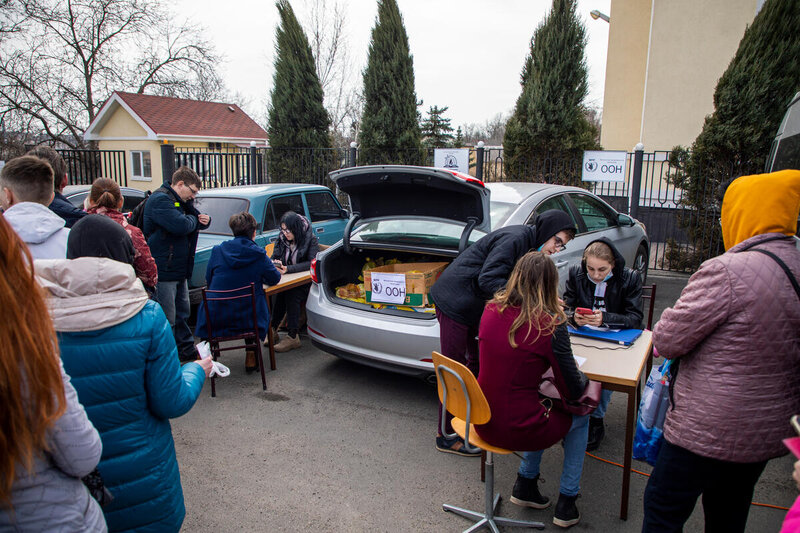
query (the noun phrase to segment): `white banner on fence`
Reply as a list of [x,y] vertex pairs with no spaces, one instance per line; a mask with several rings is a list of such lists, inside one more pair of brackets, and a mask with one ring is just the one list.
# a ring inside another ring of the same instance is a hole
[[597,181],[624,182],[625,176],[625,168],[627,156],[627,151],[584,151],[582,174],[582,181]]
[[371,300],[375,302],[402,304],[405,302],[406,289],[405,280],[405,274],[401,273],[390,273],[370,272],[371,282]]
[[469,170],[469,149],[448,149],[436,148],[434,152],[434,166],[438,168],[443,168],[456,171],[467,174]]

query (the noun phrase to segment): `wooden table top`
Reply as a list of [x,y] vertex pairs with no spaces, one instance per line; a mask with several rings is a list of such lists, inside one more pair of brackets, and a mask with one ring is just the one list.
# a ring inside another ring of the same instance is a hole
[[636,386],[652,349],[652,331],[643,331],[640,337],[631,346],[625,346],[605,341],[575,336],[571,336],[571,344],[574,355],[585,358],[585,362],[579,367],[590,379],[606,383],[613,383],[631,387]]
[[299,286],[310,283],[311,282],[310,271],[309,270],[287,274],[282,275],[281,279],[278,284],[271,286],[265,285],[263,286],[266,296],[277,293]]

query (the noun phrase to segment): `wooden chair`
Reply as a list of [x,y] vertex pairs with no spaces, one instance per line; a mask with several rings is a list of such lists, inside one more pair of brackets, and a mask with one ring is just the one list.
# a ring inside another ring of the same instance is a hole
[[[239,288],[227,290],[210,290],[206,288],[202,289],[203,306],[206,316],[208,340],[214,360],[218,360],[222,351],[238,349],[242,348],[255,350],[262,381],[263,391],[267,389],[256,310],[256,290],[254,282]],[[242,332],[236,335],[226,336],[214,336],[215,324],[219,332],[223,325],[234,320],[237,326],[242,328]],[[238,341],[244,341],[232,346],[220,347],[220,342]],[[212,397],[216,397],[215,384],[215,377],[211,377]],[[214,307],[214,315],[209,311]],[[210,308],[209,302],[214,303]],[[245,323],[250,320],[250,324]]]
[[647,316],[647,329],[652,331],[652,322],[654,310],[654,306],[656,295],[656,291],[657,285],[653,284],[651,285],[646,285],[642,287],[642,300],[649,300],[649,310]]
[[486,452],[485,509],[483,513],[445,504],[443,510],[474,520],[475,524],[466,530],[471,532],[487,528],[494,532],[498,531],[498,525],[544,529],[545,525],[540,522],[526,521],[497,516],[494,514],[500,498],[500,493],[494,494],[493,453],[507,455],[514,451],[491,445],[479,437],[474,429],[474,424],[486,424],[491,418],[490,407],[475,377],[467,367],[434,351],[432,357],[437,379],[439,396],[442,404],[442,409],[447,409],[453,416],[452,425],[456,433],[463,438],[465,442]]

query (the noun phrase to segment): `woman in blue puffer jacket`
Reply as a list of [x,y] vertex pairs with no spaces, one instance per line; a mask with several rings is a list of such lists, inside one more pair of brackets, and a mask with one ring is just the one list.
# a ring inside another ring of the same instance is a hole
[[185,514],[179,471],[169,420],[189,412],[198,397],[211,366],[210,359],[186,364],[181,369],[172,331],[160,306],[149,298],[132,267],[133,251],[130,239],[122,227],[106,217],[91,214],[77,223],[69,234],[67,260],[42,260],[34,263],[38,279],[48,293],[48,303],[57,333],[63,364],[90,419],[99,432],[104,447],[98,469],[115,500],[103,508],[109,531],[137,531],[170,532],[179,530]]

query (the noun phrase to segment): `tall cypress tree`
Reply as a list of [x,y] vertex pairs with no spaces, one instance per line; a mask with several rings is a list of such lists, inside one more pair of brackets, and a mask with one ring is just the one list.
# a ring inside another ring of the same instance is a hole
[[278,181],[310,177],[297,175],[300,169],[307,174],[310,167],[319,183],[328,170],[324,162],[330,155],[324,150],[317,150],[331,147],[329,132],[330,119],[323,103],[323,93],[308,39],[298,21],[288,0],[278,0],[276,4],[280,17],[280,23],[276,30],[276,48],[275,71],[268,118],[269,122],[270,162],[272,179]]
[[[536,178],[538,173],[532,170],[532,161],[548,156],[573,157],[585,149],[598,149],[597,130],[585,117],[583,101],[588,93],[587,69],[584,53],[586,42],[585,29],[576,14],[577,0],[554,0],[551,9],[541,24],[537,27],[531,40],[530,54],[526,59],[521,76],[522,91],[517,101],[514,112],[507,124],[503,143],[506,173],[518,178]],[[568,176],[564,181],[575,181],[576,176]]]
[[421,136],[418,119],[413,66],[413,59],[409,51],[408,38],[396,0],[379,0],[377,21],[372,31],[367,66],[363,74],[365,103],[359,138],[359,159],[361,164],[387,164],[391,163],[418,164],[422,163]]

